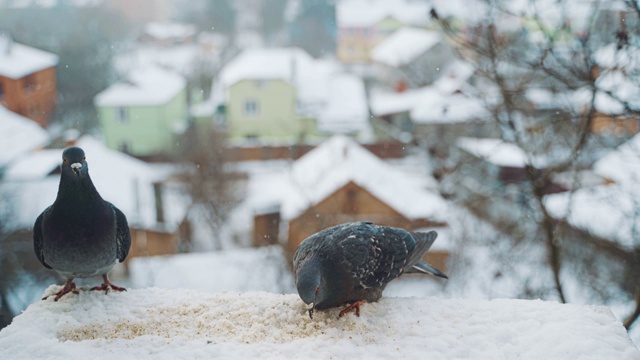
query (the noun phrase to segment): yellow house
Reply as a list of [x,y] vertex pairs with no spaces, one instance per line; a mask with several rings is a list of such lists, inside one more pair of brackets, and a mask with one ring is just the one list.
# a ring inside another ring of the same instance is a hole
[[346,0],[336,4],[337,30],[337,57],[342,63],[349,64],[371,63],[370,54],[371,50],[383,40],[398,29],[405,26],[426,26],[429,21],[429,12],[430,8],[428,4],[403,0]]

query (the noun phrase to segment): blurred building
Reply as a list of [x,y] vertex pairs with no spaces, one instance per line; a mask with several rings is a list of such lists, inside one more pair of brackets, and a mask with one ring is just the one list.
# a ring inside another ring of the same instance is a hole
[[153,21],[168,21],[171,17],[171,6],[169,0],[138,0],[134,1],[124,0],[103,0],[103,4],[123,14],[131,21],[135,23],[145,23]]
[[55,108],[57,93],[57,81],[55,68],[59,60],[57,55],[38,49],[14,42],[10,35],[0,33],[0,103],[11,111],[33,120],[43,127],[47,126]]
[[298,48],[248,49],[226,64],[213,85],[211,108],[223,110],[226,128],[230,141],[237,143],[270,144],[287,145],[304,143],[309,139],[317,139],[335,134],[347,134],[363,138],[371,135],[371,131],[365,90],[363,80],[354,75],[342,72],[334,61],[315,59],[303,50]]
[[337,3],[336,8],[336,14],[338,31],[337,40],[337,56],[340,61],[347,64],[370,63],[372,49],[387,37],[397,30],[405,26],[414,26],[425,27],[429,21],[429,12],[432,6],[427,2],[423,2],[404,0],[345,0]]
[[153,157],[173,155],[179,151],[178,138],[183,134],[187,127],[187,119],[186,81],[182,76],[155,66],[149,66],[143,69],[137,69],[129,73],[127,77],[109,87],[97,95],[94,100],[100,117],[100,124],[106,144],[109,148],[127,153],[139,157]]

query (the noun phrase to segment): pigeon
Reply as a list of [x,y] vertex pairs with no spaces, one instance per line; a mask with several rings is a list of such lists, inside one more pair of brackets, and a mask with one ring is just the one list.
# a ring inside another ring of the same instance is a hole
[[127,289],[113,285],[106,276],[116,263],[124,261],[128,254],[131,240],[128,224],[125,215],[111,203],[103,200],[91,180],[84,151],[78,147],[68,147],[62,152],[61,177],[57,197],[53,204],[44,210],[36,219],[33,230],[34,251],[38,259],[46,268],[53,269],[67,279],[63,288],[55,294],[55,302],[69,292],[79,293],[73,280],[77,277],[83,278],[102,275],[103,285],[94,287],[90,290],[123,291]]
[[400,228],[379,226],[369,222],[353,222],[339,225],[325,229],[303,240],[295,252],[293,261],[294,277],[298,293],[302,300],[311,306],[308,310],[311,319],[315,309],[321,310],[345,305],[349,305],[339,313],[339,318],[355,309],[355,315],[360,316],[360,306],[366,302],[374,302],[379,300],[387,284],[404,273],[425,273],[448,279],[447,275],[421,259],[437,237],[436,231],[423,232],[410,232]]

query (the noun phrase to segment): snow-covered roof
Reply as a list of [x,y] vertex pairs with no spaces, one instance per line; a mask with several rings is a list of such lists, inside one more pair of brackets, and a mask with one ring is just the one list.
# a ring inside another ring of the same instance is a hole
[[426,179],[421,176],[414,176],[398,170],[376,156],[348,137],[338,135],[327,140],[294,162],[290,175],[291,191],[285,194],[281,210],[284,219],[294,218],[311,206],[321,201],[351,181],[359,185],[409,219],[426,218],[437,221],[445,221],[447,208],[445,200],[438,194],[426,189]]
[[486,120],[490,115],[485,104],[481,98],[468,96],[462,93],[446,94],[444,95],[433,87],[432,91],[425,92],[411,112],[410,115],[413,122],[419,124],[443,124],[473,122]]
[[32,120],[10,111],[0,104],[0,168],[4,167],[13,160],[18,160],[29,153],[29,152],[45,145],[49,142],[49,135],[45,130]]
[[599,90],[596,97],[596,108],[599,112],[607,114],[620,114],[625,112],[625,108],[621,102],[625,103],[633,110],[640,111],[640,85],[635,77],[624,74],[622,71],[605,71],[600,75],[596,81],[596,85]]
[[[234,358],[294,358],[349,359],[353,358],[524,359],[639,359],[640,355],[620,321],[615,318],[607,307],[567,304],[552,301],[503,299],[491,300],[467,299],[443,299],[432,297],[394,298],[383,297],[379,302],[363,304],[359,318],[352,314],[338,318],[339,308],[314,312],[314,319],[309,319],[305,305],[295,293],[285,295],[262,292],[228,293],[216,294],[186,289],[144,288],[118,293],[81,290],[79,295],[70,294],[57,301],[37,301],[0,332],[0,358],[42,358],[53,359],[88,358],[153,359]],[[51,286],[45,293],[50,294],[61,286]]]
[[206,52],[197,44],[184,44],[168,47],[164,47],[152,45],[140,46],[129,52],[115,56],[114,61],[114,66],[119,73],[128,73],[139,68],[146,68],[156,66],[173,71],[186,77],[192,73],[197,62],[201,61],[205,64],[213,66],[219,60],[217,54]]
[[518,146],[512,143],[506,142],[500,139],[462,137],[456,141],[456,146],[479,158],[498,166],[509,167],[517,167],[522,168],[531,161],[532,165],[542,169],[546,164],[546,159],[535,156],[528,156],[526,152]]
[[544,201],[547,210],[555,219],[563,219],[576,228],[585,230],[596,236],[613,241],[630,250],[637,248],[640,244],[640,239],[636,231],[640,226],[640,214],[638,214],[638,206],[640,202],[640,192],[630,186],[621,184],[611,184],[579,189],[569,193],[561,193],[545,196]]
[[0,34],[0,76],[2,76],[14,79],[18,79],[28,75],[48,68],[55,67],[58,63],[59,59],[57,55],[48,52],[15,42],[4,34]]
[[[602,72],[596,81],[596,92],[594,102],[593,102],[595,110],[603,114],[614,115],[622,114],[626,112],[625,103],[633,110],[640,110],[640,85],[630,76],[626,75],[620,70],[610,70]],[[540,109],[565,109],[576,112],[582,111],[585,107],[590,106],[593,95],[593,90],[587,87],[583,87],[574,91],[555,92],[542,88],[531,88],[526,90],[525,93],[527,100]]]
[[370,131],[369,115],[365,87],[362,79],[354,75],[345,73],[333,74],[330,78],[327,104],[319,113],[317,126],[321,132],[337,134],[344,133],[360,133]]
[[196,29],[195,25],[190,24],[167,22],[152,22],[145,25],[143,31],[146,34],[152,37],[160,40],[175,39],[181,39],[196,35]]
[[593,169],[600,176],[613,180],[618,183],[629,185],[634,185],[640,183],[640,134],[637,134],[619,147],[601,158],[594,164]]
[[161,105],[167,103],[180,93],[186,87],[186,82],[184,78],[176,73],[153,66],[148,66],[144,68],[138,68],[130,72],[125,79],[114,84],[96,95],[94,103],[98,106],[148,106]]
[[[163,206],[166,221],[163,225],[156,221],[156,204],[153,183],[166,179],[169,174],[167,169],[159,168],[127,155],[107,148],[99,141],[89,136],[83,136],[77,143],[86,153],[91,177],[98,191],[104,199],[111,202],[124,212],[132,226],[173,230],[183,218],[186,211],[186,201],[178,192],[171,189],[163,189]],[[50,149],[36,152],[15,162],[8,168],[3,190],[11,197],[14,213],[12,227],[20,228],[31,226],[39,214],[56,199],[59,181],[59,175],[46,176],[58,167],[63,149]]]
[[[425,120],[429,116],[441,115],[443,109],[431,109],[434,105],[434,99],[441,99],[441,106],[444,106],[444,99],[448,96],[453,96],[454,100],[458,95],[451,95],[466,87],[467,82],[474,72],[474,68],[471,64],[457,60],[442,70],[442,74],[432,85],[420,88],[406,90],[402,92],[391,91],[375,88],[370,91],[370,107],[373,115],[380,116],[404,112],[409,112],[416,107],[416,115],[422,115],[419,113],[424,112]],[[447,119],[441,116],[436,119],[432,119],[446,122],[453,121],[453,118]],[[478,101],[469,99],[469,102],[477,104],[472,106],[477,106]],[[423,101],[427,102],[428,106],[420,106]],[[462,107],[465,108],[466,100]],[[460,121],[465,117],[460,117]]]
[[245,50],[235,58],[228,62],[219,74],[218,79],[214,81],[214,87],[218,87],[221,94],[230,86],[241,80],[265,80],[280,79],[290,83],[296,87],[298,99],[305,103],[324,102],[328,95],[328,76],[338,69],[337,64],[331,61],[317,60],[300,48],[253,48]]
[[406,27],[398,30],[385,39],[374,48],[371,53],[371,58],[375,61],[382,64],[394,67],[398,67],[406,65],[410,63],[443,40],[442,34],[438,32],[416,28]]
[[372,114],[376,116],[381,116],[411,111],[422,98],[427,94],[434,90],[430,87],[423,87],[425,88],[411,89],[401,92],[390,91],[376,88],[372,89],[370,93],[370,100],[369,102]]
[[429,3],[416,1],[404,0],[343,0],[336,3],[336,14],[337,24],[339,28],[357,28],[370,27],[382,20],[389,17],[397,20],[407,25],[425,25],[429,20],[429,12],[431,8]]
[[633,45],[627,45],[619,49],[617,43],[612,43],[598,49],[593,55],[593,58],[597,65],[606,69],[613,69],[636,70],[640,69],[640,49]]
[[215,104],[226,103],[227,88],[242,80],[284,80],[296,88],[297,111],[299,115],[318,119],[319,130],[334,133],[339,133],[368,130],[368,119],[365,90],[362,80],[355,76],[342,72],[334,61],[315,59],[303,50],[298,48],[254,48],[246,50],[225,65],[218,77],[213,83],[211,104],[208,109],[215,109]]

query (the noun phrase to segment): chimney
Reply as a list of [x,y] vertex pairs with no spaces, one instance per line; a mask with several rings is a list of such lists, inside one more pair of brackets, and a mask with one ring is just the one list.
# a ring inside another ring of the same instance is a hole
[[12,53],[11,52],[13,44],[13,39],[11,35],[7,32],[5,31],[0,31],[0,54],[8,56]]
[[164,223],[165,219],[164,212],[163,200],[162,189],[162,184],[158,182],[153,184],[154,193],[156,209],[156,219],[158,223]]

